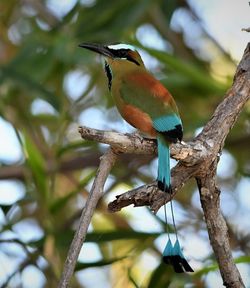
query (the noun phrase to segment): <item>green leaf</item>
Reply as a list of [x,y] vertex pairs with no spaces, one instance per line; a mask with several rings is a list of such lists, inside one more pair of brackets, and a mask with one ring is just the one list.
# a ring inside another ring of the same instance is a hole
[[217,264],[213,264],[207,267],[205,267],[197,271],[194,272],[196,273],[192,274],[197,277],[197,276],[199,277],[203,275],[208,274],[210,272],[218,270],[218,266]]
[[84,140],[80,140],[78,141],[72,142],[67,145],[64,146],[59,149],[57,153],[57,156],[61,156],[65,153],[72,151],[70,150],[75,150],[79,148],[89,148],[94,149],[98,147],[98,143],[93,143],[93,141]]
[[150,279],[148,286],[148,288],[162,288],[169,287],[170,284],[172,279],[173,271],[170,266],[163,263],[161,263],[154,271]]
[[114,263],[122,260],[126,258],[127,258],[127,256],[123,256],[123,257],[108,259],[109,260],[105,259],[99,261],[93,262],[77,262],[75,269],[75,271],[79,271],[87,268],[98,267],[100,267],[113,264]]
[[135,288],[140,288],[140,287],[136,282],[133,276],[132,275],[132,269],[130,269],[132,268],[128,269],[128,277],[131,282],[131,284],[132,282]]
[[174,71],[178,73],[191,81],[194,85],[198,86],[202,90],[206,89],[208,91],[221,94],[227,89],[227,86],[220,83],[215,80],[210,76],[208,72],[207,73],[202,69],[201,69],[193,63],[190,63],[186,61],[179,59],[173,55],[158,50],[147,48],[142,48],[146,51],[151,55],[158,59],[160,62],[164,63]]
[[[44,81],[48,75],[52,71],[55,60],[53,53],[54,48],[53,46],[49,47],[48,43],[42,43],[42,39],[33,39],[30,41],[26,41],[20,48],[17,54],[10,62],[8,66],[9,68],[14,70],[21,74],[28,75],[36,82],[40,81]],[[33,73],[29,72],[33,71]]]
[[24,146],[24,151],[26,158],[28,164],[31,170],[34,177],[35,182],[38,189],[41,193],[46,200],[47,198],[47,187],[46,178],[47,180],[46,173],[46,164],[42,154],[39,149],[38,149],[30,136],[25,132],[23,132],[24,139],[23,148]]
[[117,240],[121,240],[138,239],[138,240],[143,239],[145,240],[149,238],[155,239],[163,233],[153,233],[139,232],[131,230],[114,230],[116,231],[104,232],[96,232],[88,233],[86,238],[86,242],[93,242],[97,243],[106,242]]
[[[96,232],[88,233],[86,237],[85,242],[101,243],[119,240],[145,240],[151,238],[152,238],[152,240],[156,239],[157,237],[161,235],[161,233],[153,233],[137,232],[132,230],[128,230],[126,229],[124,230],[116,230],[108,232]],[[57,246],[64,247],[68,247],[73,238],[74,234],[74,231],[68,230],[67,231],[63,231],[57,232],[55,236],[57,244]]]
[[60,198],[54,201],[50,206],[50,212],[54,214],[63,208],[64,208],[68,201],[78,194],[81,189],[95,176],[96,172],[95,170],[93,171],[92,171],[82,180],[78,183],[78,187],[74,190],[69,193],[63,197]]
[[234,259],[234,261],[236,264],[245,263],[250,263],[250,256],[246,255],[242,256],[238,256],[240,257]]
[[[214,264],[211,265],[207,267],[205,267],[201,269],[194,274],[196,276],[201,276],[209,273],[210,272],[215,271],[219,269],[218,265],[215,261]],[[244,255],[246,256],[240,256],[234,259],[234,263],[238,264],[243,263],[250,263],[250,256]]]
[[[50,103],[57,111],[59,110],[61,105],[59,99],[59,97],[56,97],[55,94],[44,88],[44,86],[37,82],[27,75],[20,73],[12,68],[7,66],[2,66],[0,69],[0,83],[5,81],[7,79],[14,81],[14,82],[22,87],[24,87],[29,90],[33,90],[39,93],[42,98]],[[35,99],[35,95],[31,93],[27,93],[27,96],[31,97]]]

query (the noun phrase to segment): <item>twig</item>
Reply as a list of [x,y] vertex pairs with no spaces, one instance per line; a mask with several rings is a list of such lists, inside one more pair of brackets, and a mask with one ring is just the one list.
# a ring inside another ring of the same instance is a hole
[[88,227],[99,199],[103,194],[103,188],[110,171],[116,160],[117,156],[110,148],[101,158],[100,164],[92,187],[79,221],[79,225],[72,242],[65,262],[64,268],[60,282],[57,288],[64,288],[68,287],[71,278],[73,274],[74,270],[81,248],[86,236]]

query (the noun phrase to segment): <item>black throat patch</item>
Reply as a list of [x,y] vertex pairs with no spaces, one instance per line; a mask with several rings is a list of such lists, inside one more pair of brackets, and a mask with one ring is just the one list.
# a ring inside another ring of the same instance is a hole
[[107,74],[108,82],[108,86],[109,90],[111,90],[112,82],[112,72],[110,67],[106,61],[105,62],[105,67],[104,65],[106,76]]

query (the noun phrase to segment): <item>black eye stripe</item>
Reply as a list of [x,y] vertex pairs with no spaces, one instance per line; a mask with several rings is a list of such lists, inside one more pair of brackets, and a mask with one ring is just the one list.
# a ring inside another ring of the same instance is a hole
[[130,56],[129,53],[130,50],[128,49],[121,49],[117,50],[109,48],[108,48],[112,53],[115,57],[120,58],[125,58],[129,61],[134,63],[139,66],[140,66],[140,63]]
[[127,57],[129,50],[130,49],[118,49],[120,50],[110,49],[109,47],[109,49],[115,57],[122,58],[127,58]]
[[104,69],[105,67],[105,72],[107,76],[108,80],[108,86],[109,90],[111,90],[112,82],[112,72],[110,67],[106,61],[105,60],[105,65]]

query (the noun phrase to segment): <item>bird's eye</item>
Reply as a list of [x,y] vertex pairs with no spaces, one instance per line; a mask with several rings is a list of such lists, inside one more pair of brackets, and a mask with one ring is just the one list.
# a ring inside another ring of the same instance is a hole
[[126,58],[126,57],[128,54],[128,49],[120,49],[118,52],[119,57],[122,58]]

